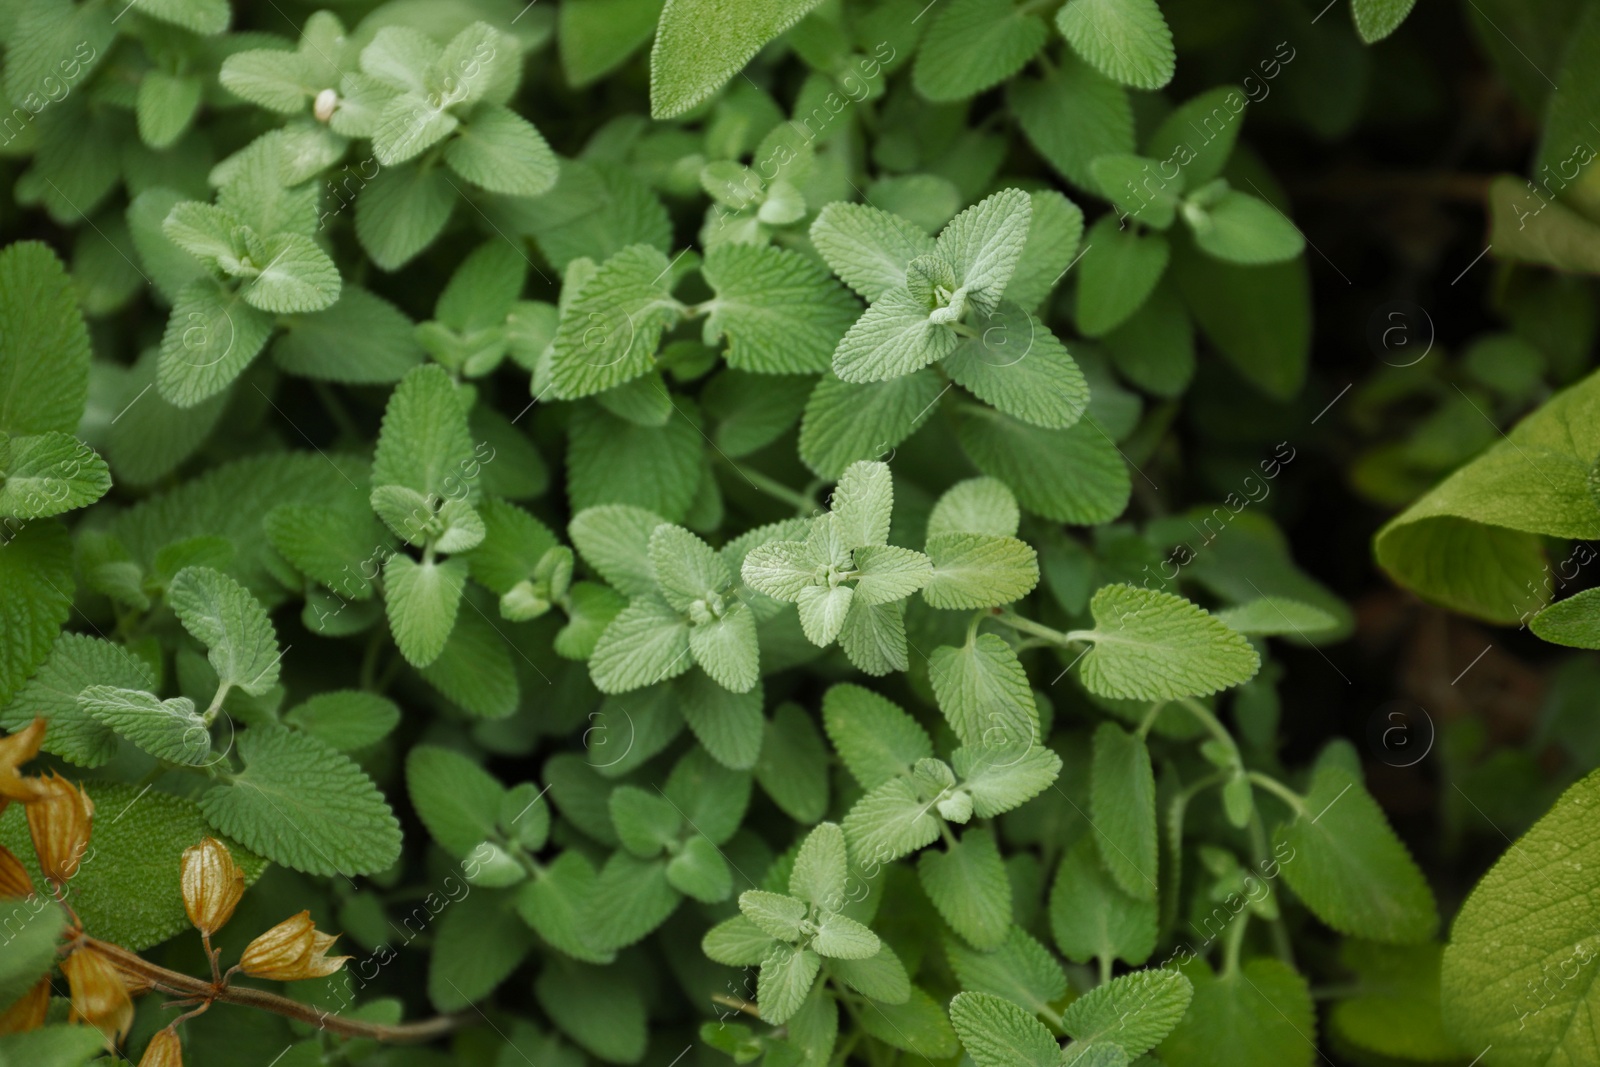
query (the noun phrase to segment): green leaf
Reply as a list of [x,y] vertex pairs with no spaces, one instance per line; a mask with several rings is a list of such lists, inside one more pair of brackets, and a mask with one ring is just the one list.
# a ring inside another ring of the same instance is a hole
[[796,855],[787,886],[791,896],[827,911],[837,911],[844,907],[848,876],[848,862],[844,835],[840,827],[832,822],[819,824],[806,837]]
[[1062,859],[1049,899],[1050,926],[1057,945],[1068,959],[1083,964],[1094,958],[1106,960],[1119,959],[1136,966],[1145,962],[1155,948],[1157,933],[1157,902],[1153,895],[1144,901],[1123,892],[1101,864],[1095,842],[1085,835]]
[[143,0],[142,12],[145,16],[175,25],[202,36],[209,36],[221,33],[227,28],[230,17],[229,6],[225,0]]
[[1173,594],[1122,584],[1105,586],[1096,592],[1089,606],[1097,627],[1086,636],[1093,646],[1081,659],[1080,676],[1088,691],[1106,697],[1152,699],[1202,696],[1246,682],[1260,667],[1260,657],[1243,636],[1195,604]]
[[496,823],[506,791],[499,781],[465,756],[449,749],[423,744],[412,748],[406,759],[406,782],[411,801],[428,832],[451,855],[465,859],[480,843],[494,834]]
[[844,585],[832,586],[808,585],[800,589],[796,600],[800,622],[806,638],[819,647],[825,647],[837,638],[843,626],[854,595],[853,588]]
[[406,163],[381,168],[373,178],[360,187],[356,202],[355,229],[362,248],[377,266],[386,271],[399,269],[432,244],[445,227],[459,197],[442,168]]
[[810,949],[779,943],[772,947],[761,965],[757,988],[759,1008],[762,1020],[776,1025],[785,1022],[797,1012],[810,991],[821,965],[821,957]]
[[1559,645],[1589,649],[1600,648],[1600,615],[1595,608],[1595,600],[1600,591],[1592,589],[1582,591],[1539,612],[1529,623],[1530,630],[1544,640]]
[[92,1026],[59,1024],[45,1026],[36,1030],[10,1034],[0,1038],[0,1056],[8,1057],[4,1062],[20,1064],[48,1063],[55,1067],[80,1067],[99,1057],[104,1050],[104,1036]]
[[1296,226],[1275,206],[1262,199],[1231,189],[1203,208],[1185,206],[1185,218],[1194,232],[1196,245],[1203,251],[1217,258],[1244,265],[1259,265],[1286,261],[1301,255],[1306,241]]
[[980,748],[960,747],[951,754],[951,762],[964,790],[971,795],[974,814],[981,818],[990,818],[1018,807],[1051,786],[1061,770],[1061,759],[1053,750],[1037,745],[1013,742],[1006,744],[987,744]]
[[927,547],[933,566],[932,574],[921,594],[932,607],[947,609],[968,609],[992,607],[1018,600],[1029,593],[1038,583],[1039,573],[1036,554],[1030,546],[1013,537],[963,533],[945,533],[930,537]]
[[631,598],[656,592],[656,574],[650,564],[649,547],[653,531],[667,521],[646,509],[624,505],[603,505],[580,510],[569,523],[568,532],[573,543],[588,564],[621,593]]
[[721,87],[763,47],[816,7],[820,0],[778,0],[755,7],[725,0],[668,0],[662,12],[651,57],[650,97],[652,118],[671,118],[690,110]]
[[255,727],[238,735],[238,751],[245,767],[227,783],[212,786],[199,800],[205,815],[217,828],[269,860],[309,874],[374,874],[399,858],[401,837],[398,821],[370,778],[350,759],[313,738],[279,727]]
[[731,870],[717,847],[708,839],[702,836],[693,836],[684,842],[681,851],[670,859],[666,868],[666,878],[673,888],[703,903],[714,904],[725,900],[731,895],[733,884]]
[[468,571],[468,565],[461,559],[435,560],[421,563],[402,553],[397,553],[386,562],[383,573],[386,610],[395,641],[405,659],[414,666],[425,667],[439,658],[455,626]]
[[857,802],[845,818],[843,825],[852,853],[866,861],[888,862],[917,850],[937,839],[939,835],[939,820],[930,813],[931,805],[920,797],[908,778],[898,776],[882,783]]
[[655,528],[649,540],[649,557],[660,595],[676,610],[687,613],[695,601],[704,601],[727,588],[733,581],[732,574],[719,554],[698,537],[684,528],[663,523]]
[[248,304],[242,292],[229,291],[207,277],[188,283],[179,293],[163,335],[157,385],[162,396],[176,406],[190,408],[227,389],[264,346],[274,326],[270,315]]
[[639,993],[631,983],[618,983],[613,972],[592,966],[553,963],[542,971],[533,988],[539,1003],[549,1017],[579,1045],[603,1060],[614,1063],[639,1063],[644,1056],[649,1035],[645,1005]]
[[574,88],[582,88],[614,70],[651,37],[660,13],[660,0],[601,0],[597,2],[561,6],[557,12],[557,39],[562,67],[568,84]]
[[997,309],[1026,244],[1031,220],[1031,201],[1022,190],[1009,187],[958,214],[941,232],[936,243],[936,251],[948,260],[961,287],[966,290],[967,298],[980,313],[991,314]]
[[1078,328],[1087,336],[1098,337],[1120,326],[1143,305],[1165,272],[1169,256],[1166,238],[1154,233],[1140,233],[1131,228],[1121,228],[1117,219],[1109,213],[1096,222],[1086,235],[1086,246],[1082,259],[1076,309]]
[[594,683],[603,693],[620,693],[650,685],[675,677],[691,667],[690,627],[684,617],[657,596],[644,596],[634,600],[615,618],[601,635],[589,664]]
[[[102,780],[85,784],[96,809],[90,851],[83,859],[83,877],[71,881],[71,905],[85,929],[130,951],[140,952],[191,928],[185,912],[178,872],[183,851],[207,836],[218,836],[195,802],[156,790]],[[0,842],[22,862],[35,886],[44,886],[21,804],[12,804],[0,819]],[[267,864],[233,839],[225,840],[248,886],[254,884]]]
[[870,791],[883,783],[906,774],[916,761],[933,756],[932,743],[921,726],[897,705],[876,693],[851,683],[833,685],[824,696],[822,706],[823,723],[830,741],[851,774],[863,788]]
[[756,685],[759,677],[759,652],[756,619],[753,612],[743,602],[735,602],[728,607],[722,616],[692,625],[689,631],[689,646],[695,662],[720,685],[735,692],[748,692]]
[[386,407],[372,472],[373,486],[397,485],[407,487],[426,497],[468,498],[477,467],[462,397],[446,370],[436,365],[424,365],[411,370],[394,390]]
[[950,1019],[966,1050],[978,1067],[1056,1067],[1061,1059],[1061,1050],[1056,1040],[1044,1026],[1029,1013],[1009,1000],[984,992],[962,992],[950,1002]]
[[1056,24],[1076,52],[1101,72],[1123,84],[1146,90],[1160,89],[1170,81],[1175,71],[1175,57],[1172,34],[1155,0],[1071,0],[1056,13]]
[[1187,307],[1209,340],[1246,378],[1270,396],[1285,400],[1297,394],[1304,383],[1310,347],[1310,289],[1308,268],[1303,259],[1263,266],[1236,266],[1202,254],[1181,237],[1174,240],[1172,271]]
[[668,799],[658,793],[652,793],[636,787],[623,785],[613,790],[609,803],[611,818],[619,840],[628,851],[645,860],[658,855],[672,842],[676,840],[685,827],[683,817]]
[[1341,1037],[1364,1050],[1412,1061],[1446,1062],[1461,1055],[1457,1042],[1445,1026],[1441,1013],[1441,965],[1444,946],[1433,944],[1396,947],[1351,940],[1340,946],[1344,963],[1357,973],[1360,992],[1336,1002],[1328,1013],[1329,1028]]
[[1064,997],[1068,989],[1067,980],[1060,964],[1047,948],[1014,924],[1008,931],[1005,941],[991,952],[975,951],[953,937],[945,940],[945,953],[963,990],[1002,997],[1026,1008],[1036,1014],[1043,1010],[1055,1010],[1050,1006]]
[[1030,191],[1032,213],[1027,240],[1013,276],[1006,290],[1006,298],[1026,310],[1035,311],[1061,279],[1078,254],[1084,227],[1082,211],[1062,194],[1053,190]]
[[823,478],[836,477],[854,461],[877,459],[889,453],[929,419],[944,388],[932,370],[924,370],[898,378],[866,384],[846,382],[831,374],[821,377],[806,406],[800,434],[800,455],[808,467]]
[[342,286],[338,270],[326,253],[309,237],[296,233],[280,233],[266,239],[264,249],[266,260],[252,280],[248,281],[240,290],[246,302],[263,311],[284,314],[306,313],[325,309],[337,301]]
[[918,861],[918,876],[924,890],[941,915],[959,935],[979,950],[993,950],[1002,943],[1012,922],[1012,892],[1004,863],[991,831],[972,827],[952,846],[941,852],[925,852]]
[[1015,537],[1020,525],[1020,514],[1015,497],[1003,483],[993,478],[979,477],[966,479],[955,484],[940,497],[929,516],[927,528],[928,540],[950,534],[967,534],[1001,538]]
[[738,967],[754,966],[760,963],[771,949],[774,939],[741,913],[719,923],[709,929],[702,939],[702,950],[715,962]]
[[900,1049],[929,1062],[952,1059],[960,1050],[956,1036],[939,1004],[923,988],[912,986],[908,1000],[900,1005],[871,1003],[860,1013],[859,1020],[862,1031],[891,1047]]
[[809,825],[822,818],[828,808],[830,767],[828,753],[810,715],[794,703],[784,703],[777,708],[771,722],[766,723],[759,756],[754,767],[756,780],[782,812],[803,825]]
[[1384,942],[1411,943],[1429,939],[1440,921],[1433,895],[1416,864],[1388,824],[1380,808],[1356,776],[1342,768],[1326,764],[1318,768],[1296,819],[1274,832],[1275,843],[1292,851],[1281,863],[1286,883],[1324,923],[1348,935]]
[[591,395],[639,377],[654,368],[654,357],[663,331],[679,319],[681,306],[671,295],[671,265],[666,256],[652,246],[630,245],[601,264],[593,276],[581,284],[570,303],[563,301],[562,314],[551,357],[551,388],[556,398],[571,399]]
[[44,517],[87,506],[102,497],[111,487],[111,479],[105,463],[90,447],[69,434],[49,432],[37,435],[10,437],[0,434],[0,515],[21,519]]
[[794,943],[803,937],[802,924],[806,920],[807,910],[805,902],[791,896],[758,890],[750,890],[741,894],[738,902],[742,914],[770,937]]
[[67,273],[53,251],[40,242],[18,241],[0,251],[0,432],[12,434],[74,433],[87,400],[89,361],[89,337]]
[[1091,392],[1079,367],[1059,340],[1034,316],[1008,301],[979,324],[982,331],[977,338],[966,338],[943,360],[943,368],[955,382],[1003,412],[1028,423],[1047,428],[1067,428],[1077,422],[1088,406]]
[[104,685],[94,685],[84,689],[78,696],[79,707],[86,714],[156,758],[184,766],[198,766],[204,764],[211,751],[211,738],[205,721],[195,710],[194,701],[181,697],[164,701],[147,692]]
[[853,549],[865,546],[886,546],[888,537],[893,503],[893,483],[887,463],[861,461],[852,464],[843,472],[831,497],[832,529],[836,530],[844,548]]
[[861,960],[874,958],[883,945],[872,931],[862,924],[841,914],[826,914],[817,925],[817,930],[810,943],[811,948],[826,959]]
[[1158,125],[1145,144],[1143,156],[1156,161],[1158,173],[1165,175],[1168,168],[1178,168],[1185,188],[1196,189],[1220,176],[1232,153],[1242,124],[1240,117],[1249,103],[1237,86],[1225,85],[1198,94],[1178,106]]
[[711,346],[728,339],[727,363],[732,368],[765,374],[819,373],[828,370],[833,352],[861,309],[851,295],[810,259],[782,248],[724,243],[708,251],[701,273],[714,292],[704,330],[704,341]]
[[1157,864],[1158,848],[1155,786],[1150,756],[1142,736],[1128,733],[1115,724],[1107,722],[1097,727],[1094,737],[1090,787],[1091,814],[1101,858],[1121,889],[1140,900],[1154,900],[1157,892]]
[[149,147],[159,149],[169,148],[188,128],[198,109],[204,85],[200,78],[190,75],[174,75],[152,69],[145,73],[139,83],[136,106],[136,116],[140,138]]
[[487,998],[528,956],[535,946],[535,936],[514,909],[512,895],[479,887],[447,908],[440,919],[428,965],[428,996],[436,1009],[443,1012],[457,1011]]
[[1358,33],[1364,43],[1372,44],[1389,36],[1404,20],[1414,5],[1415,0],[1352,0],[1352,11],[1355,25]]
[[[1463,1048],[1491,1041],[1507,1063],[1574,1064],[1600,1043],[1590,1007],[1596,993],[1592,982],[1584,979],[1594,953],[1590,937],[1596,903],[1592,895],[1592,866],[1597,847],[1592,813],[1600,777],[1592,773],[1566,790],[1539,821],[1506,851],[1472,891],[1455,919],[1443,958],[1442,983],[1445,1028]],[[1535,998],[1545,978],[1528,987],[1528,977],[1563,975]]]
[[57,961],[57,948],[68,925],[68,917],[59,907],[40,898],[36,898],[40,907],[31,914],[18,915],[12,920],[15,928],[8,942],[9,951],[0,966],[0,1003],[10,1004],[26,994],[35,984],[49,976]]
[[998,741],[1002,743],[1036,742],[1039,738],[1039,716],[1026,674],[1013,649],[995,634],[978,634],[961,647],[942,646],[935,649],[929,660],[929,675],[940,708],[963,746],[977,747]]
[[523,919],[558,951],[577,959],[603,963],[610,962],[614,955],[611,951],[598,949],[591,943],[596,933],[589,921],[590,904],[597,878],[593,868],[579,851],[569,850],[561,853],[535,878],[521,884],[517,891],[516,906]]
[[285,723],[300,729],[333,748],[342,751],[355,751],[377,743],[390,734],[400,721],[400,709],[394,702],[378,694],[360,690],[349,689],[320,692],[284,714]]
[[874,956],[863,959],[836,959],[828,965],[834,977],[871,1000],[886,1004],[904,1004],[912,998],[912,989],[904,965],[888,945],[880,940],[879,950]]
[[318,85],[316,65],[311,57],[274,48],[265,48],[236,52],[223,60],[218,76],[221,85],[239,97],[267,109],[291,115],[303,112],[310,98],[325,86]]
[[1256,599],[1244,604],[1217,612],[1216,617],[1233,629],[1247,635],[1295,635],[1304,637],[1336,628],[1340,623],[1332,614],[1310,604],[1284,597],[1271,596]]
[[1129,218],[1155,229],[1164,230],[1171,226],[1180,202],[1179,196],[1184,186],[1184,173],[1180,170],[1173,176],[1164,176],[1162,163],[1137,155],[1117,153],[1099,157],[1091,163],[1091,171],[1102,195],[1111,200],[1118,211],[1118,226],[1125,226]]
[[[1159,968],[1122,975],[1093,989],[1066,1007],[1062,1013],[1062,1028],[1077,1042],[1112,1042],[1122,1047],[1129,1057],[1137,1057],[1158,1045],[1185,1016],[1194,992],[1190,981],[1178,971]],[[1075,1062],[1070,1047],[1063,1057],[1063,1063]]]
[[281,654],[273,626],[262,606],[242,584],[225,574],[208,567],[190,567],[180,571],[167,588],[167,600],[186,630],[209,649],[208,657],[221,685],[239,688],[251,695],[260,696],[277,684]]
[[505,107],[483,102],[475,108],[466,122],[458,128],[445,150],[444,158],[449,167],[466,180],[491,192],[514,196],[540,196],[555,185],[558,174],[556,157],[539,131],[523,117]]
[[1114,443],[1089,414],[1066,430],[1049,430],[1030,426],[988,409],[965,407],[957,431],[963,449],[979,470],[1007,485],[1024,508],[1049,519],[1085,526],[1109,521],[1122,513],[1131,495],[1131,478],[1124,460]]
[[351,384],[386,383],[400,380],[425,357],[414,337],[414,326],[410,319],[391,303],[358,286],[344,284],[335,303],[324,310],[282,317],[280,322],[284,329],[272,346],[272,358],[280,368],[298,376]]
[[1256,958],[1228,974],[1214,977],[1203,964],[1187,972],[1195,990],[1188,1013],[1157,1050],[1162,1063],[1172,1067],[1309,1067],[1317,1059],[1315,1010],[1305,978],[1277,959]]
[[0,726],[13,733],[26,727],[36,715],[45,718],[48,725],[41,748],[81,766],[94,767],[104,764],[116,754],[117,743],[111,731],[81,708],[76,697],[88,686],[103,685],[146,690],[157,684],[149,666],[119,645],[91,636],[64,632],[57,636],[46,660],[0,712]]
[[1127,90],[1070,54],[1060,56],[1058,67],[1041,80],[1020,77],[1007,88],[1010,107],[1031,146],[1059,173],[1079,188],[1098,195],[1099,188],[1091,171],[1092,160],[1107,154],[1135,151],[1133,112]]
[[913,550],[884,545],[870,545],[855,549],[853,556],[859,575],[855,599],[860,604],[873,605],[902,600],[927,585],[931,574],[929,557]]
[[832,361],[833,370],[843,381],[855,383],[875,382],[908,375],[951,354],[958,342],[958,337],[948,325],[930,319],[930,310],[907,289],[897,288],[886,292],[875,301],[840,340]]
[[1005,0],[953,0],[931,21],[911,74],[918,93],[929,100],[940,102],[962,100],[1001,83],[1019,71],[1044,45],[1049,34],[1043,19],[1028,9]]
[[64,527],[52,520],[28,523],[0,545],[0,587],[6,591],[0,602],[0,701],[8,701],[49,654],[60,626],[66,621],[71,608],[71,591],[74,586],[71,543]]
[[890,290],[906,285],[906,267],[914,258],[935,252],[935,242],[914,225],[901,217],[868,205],[834,201],[822,209],[810,230],[811,241],[833,272],[867,301],[875,301]]

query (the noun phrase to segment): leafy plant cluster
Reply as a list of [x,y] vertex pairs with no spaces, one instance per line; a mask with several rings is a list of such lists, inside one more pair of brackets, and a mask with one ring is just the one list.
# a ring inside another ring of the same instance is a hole
[[[1284,679],[1356,629],[1355,610],[1296,561],[1271,498],[1321,419],[1287,420],[1306,387],[1312,332],[1309,248],[1281,184],[1240,131],[1254,115],[1330,140],[1356,123],[1370,46],[1400,26],[1410,0],[1353,0],[1348,18],[1302,6],[1136,0],[614,0],[231,6],[224,0],[25,0],[0,13],[0,165],[13,191],[0,270],[0,906],[0,1061],[348,1065],[658,1064],[1293,1067],[1335,1055],[1353,1063],[1586,1063],[1600,1046],[1589,1012],[1594,778],[1579,781],[1459,906],[1446,945],[1435,891],[1368,786],[1360,751],[1340,738],[1286,758]],[[1393,583],[1443,607],[1576,648],[1600,648],[1594,590],[1555,599],[1550,542],[1600,537],[1596,378],[1582,378],[1588,343],[1547,344],[1545,311],[1582,321],[1585,290],[1520,267],[1498,302],[1510,324],[1443,369],[1369,378],[1350,402],[1363,440],[1349,479],[1362,496],[1398,510],[1372,548]],[[1497,260],[1593,271],[1587,187],[1575,177],[1530,209],[1502,176],[1487,193]],[[1575,60],[1550,98],[1542,162],[1587,164],[1568,147],[1597,68]],[[1420,421],[1403,444],[1378,439],[1394,409]],[[1576,32],[1600,41],[1592,3]]]

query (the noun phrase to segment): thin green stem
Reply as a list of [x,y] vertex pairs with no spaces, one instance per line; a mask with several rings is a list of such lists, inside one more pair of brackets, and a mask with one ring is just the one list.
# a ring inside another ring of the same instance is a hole
[[740,466],[719,453],[718,458],[730,469],[742,477],[752,486],[765,494],[794,507],[798,516],[805,516],[817,510],[818,504],[814,499],[796,491],[757,470]]
[[202,721],[206,727],[211,726],[221,709],[226,696],[232,687],[230,682],[221,682],[210,704],[202,716]]
[[1276,795],[1286,802],[1297,815],[1304,815],[1307,811],[1302,798],[1288,787],[1270,776],[1258,771],[1248,771],[1248,778],[1254,784]]
[[1113,960],[1109,954],[1102,954],[1097,959],[1099,970],[1099,982],[1103,985],[1107,983],[1111,980],[1112,974]]
[[[1253,859],[1256,865],[1257,875],[1265,880],[1267,867],[1271,862],[1264,827],[1258,810],[1252,810],[1249,828]],[[1279,914],[1269,922],[1275,953],[1284,963],[1294,967],[1294,959],[1288,931],[1280,910]],[[1275,892],[1269,885],[1269,893]]]
[[1226,931],[1224,946],[1224,964],[1222,974],[1225,978],[1235,973],[1238,969],[1240,953],[1244,934],[1250,918],[1250,912],[1244,909]]
[[1053,644],[1065,646],[1092,639],[1094,631],[1076,631],[1064,632],[1050,628],[1025,617],[1009,612],[984,616],[984,617],[1017,630],[1046,640]]
[[1219,743],[1229,749],[1235,765],[1242,766],[1242,761],[1237,743],[1228,730],[1212,712],[1197,700],[1191,697],[1180,700],[1180,704],[1184,707],[1200,721]]

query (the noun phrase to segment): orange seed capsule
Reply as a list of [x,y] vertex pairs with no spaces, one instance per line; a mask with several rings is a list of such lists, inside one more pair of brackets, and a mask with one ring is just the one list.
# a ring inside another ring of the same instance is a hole
[[176,1033],[170,1029],[163,1029],[155,1034],[147,1045],[144,1053],[139,1062],[139,1067],[182,1067],[181,1041]]
[[49,982],[47,978],[39,981],[24,995],[0,1013],[0,1035],[28,1032],[43,1026],[47,1018],[50,996]]
[[60,966],[68,981],[71,1004],[69,1022],[83,1022],[98,1028],[105,1036],[109,1048],[126,1037],[133,1021],[133,1006],[127,989],[117,970],[105,956],[91,948],[80,948],[70,954]]
[[228,848],[220,841],[209,836],[185,850],[181,862],[181,885],[185,908],[191,923],[208,938],[229,921],[244,891],[244,874],[235,863]]
[[33,895],[34,889],[30,877],[19,859],[7,848],[0,846],[0,898],[27,898]]
[[0,812],[10,800],[31,801],[39,794],[39,780],[32,778],[23,778],[19,772],[19,767],[37,756],[46,731],[46,720],[37,716],[25,729],[0,738]]
[[255,939],[246,947],[240,961],[242,971],[253,977],[282,981],[294,981],[331,975],[340,969],[349,956],[329,957],[325,954],[339,936],[317,932],[307,910],[281,922]]
[[43,875],[59,884],[64,884],[75,874],[88,847],[92,827],[93,805],[87,793],[53,771],[51,776],[40,780],[40,797],[25,805],[30,833]]

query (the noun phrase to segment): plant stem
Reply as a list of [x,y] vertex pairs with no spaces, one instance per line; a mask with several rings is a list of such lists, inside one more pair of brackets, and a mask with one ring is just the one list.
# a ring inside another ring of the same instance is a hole
[[818,506],[815,500],[793,490],[774,479],[758,471],[740,466],[725,457],[720,457],[722,462],[731,470],[738,474],[756,489],[794,507],[798,516],[805,516],[817,510]]
[[1287,804],[1299,815],[1305,815],[1307,810],[1301,797],[1279,781],[1263,773],[1256,771],[1248,771],[1248,777],[1251,782],[1275,794]]
[[719,993],[711,994],[711,1000],[715,1003],[734,1008],[739,1011],[759,1019],[759,1010],[756,1004],[741,998]]
[[1240,952],[1244,934],[1250,918],[1250,911],[1242,910],[1225,935],[1223,977],[1229,976],[1238,970]]
[[388,1042],[419,1042],[433,1039],[454,1030],[466,1021],[465,1015],[443,1015],[408,1023],[390,1025],[343,1018],[265,990],[229,985],[226,975],[220,983],[213,983],[159,966],[117,945],[84,936],[80,942],[108,958],[119,971],[147,982],[155,989],[182,997],[259,1008],[341,1036],[364,1038]]
[[1092,639],[1093,631],[1080,631],[1062,632],[1043,625],[1025,617],[1009,612],[986,616],[993,621],[1008,626],[1016,630],[1042,638],[1054,644],[1065,646]]

